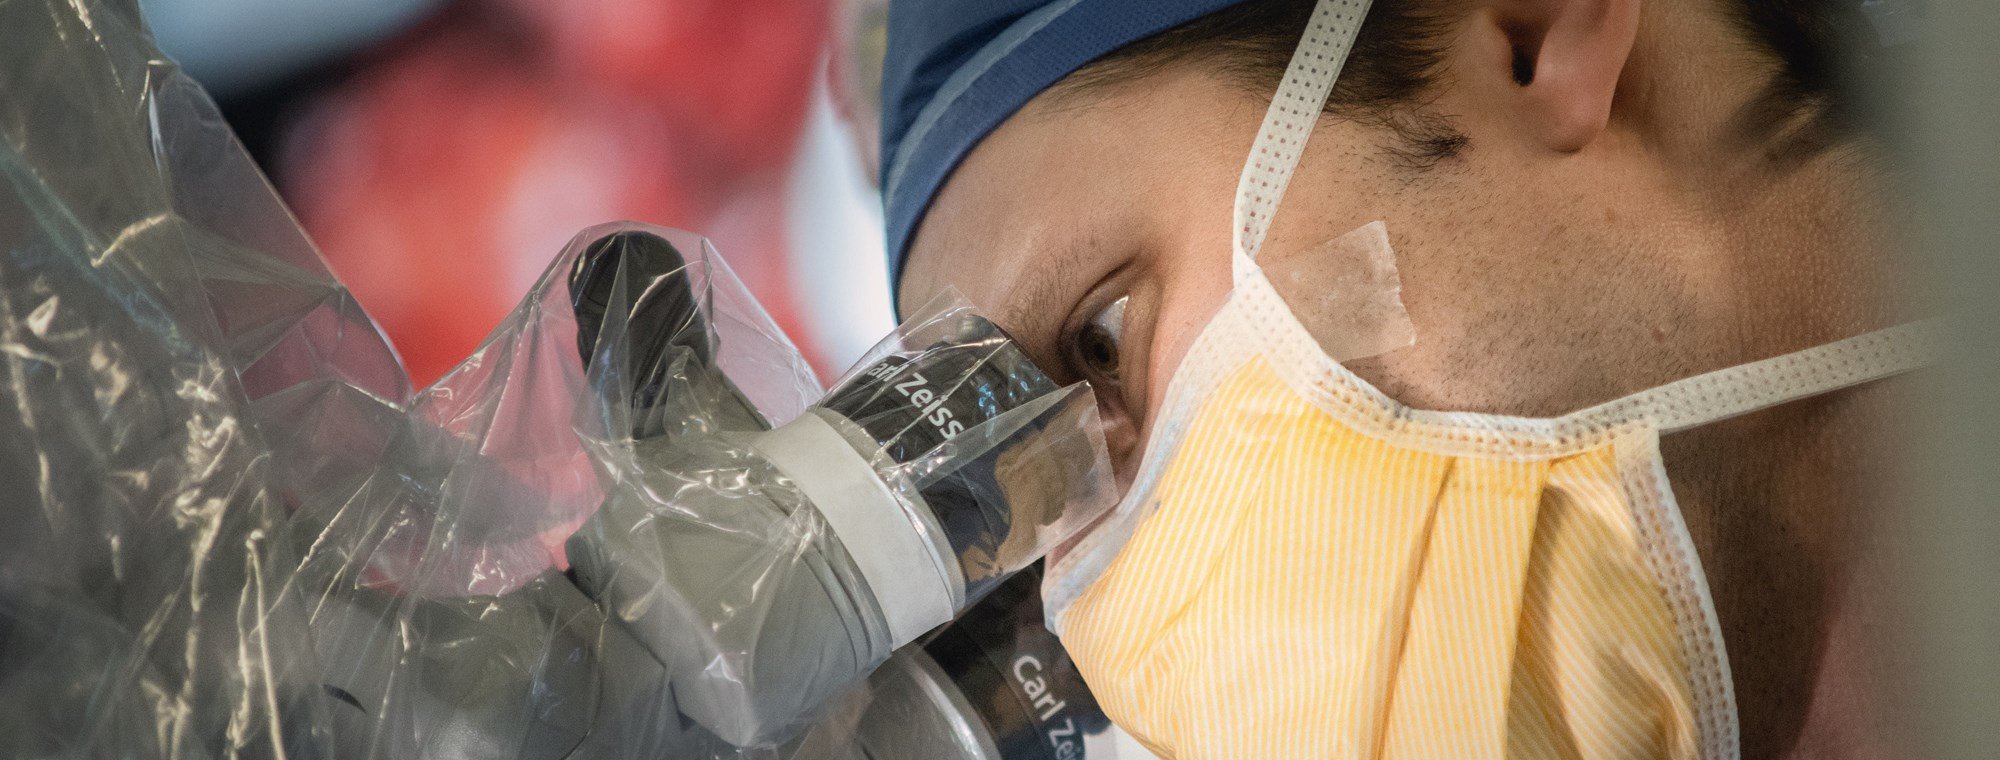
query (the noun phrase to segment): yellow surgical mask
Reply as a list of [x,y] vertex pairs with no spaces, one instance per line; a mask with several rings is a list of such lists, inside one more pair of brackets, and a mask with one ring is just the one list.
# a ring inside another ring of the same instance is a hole
[[[1155,753],[1174,758],[1736,758],[1737,724],[1728,660],[1701,568],[1662,467],[1657,440],[1666,433],[1900,373],[1923,363],[1922,327],[1905,326],[1677,382],[1555,419],[1412,410],[1382,394],[1338,363],[1409,342],[1384,230],[1372,224],[1298,261],[1261,267],[1255,258],[1271,216],[1368,3],[1357,0],[1322,0],[1258,136],[1237,193],[1233,294],[1195,340],[1173,377],[1134,485],[1112,517],[1050,567],[1043,587],[1050,620],[1108,715]],[[1328,277],[1329,261],[1353,264],[1347,277]]]

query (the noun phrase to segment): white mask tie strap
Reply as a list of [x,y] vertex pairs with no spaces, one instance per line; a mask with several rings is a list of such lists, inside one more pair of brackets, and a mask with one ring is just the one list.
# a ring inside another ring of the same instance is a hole
[[1252,266],[1306,144],[1348,56],[1371,0],[1319,0],[1264,118],[1242,172],[1234,199],[1233,268],[1239,280]]
[[1680,380],[1576,412],[1570,418],[1587,426],[1596,422],[1614,423],[1640,417],[1651,419],[1663,435],[1908,372],[1929,364],[1933,358],[1935,325],[1928,321],[1916,321],[1760,361],[1739,365]]

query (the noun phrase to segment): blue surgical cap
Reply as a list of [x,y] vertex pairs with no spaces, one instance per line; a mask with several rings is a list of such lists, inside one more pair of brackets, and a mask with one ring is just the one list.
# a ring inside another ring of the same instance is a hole
[[1124,45],[1243,1],[1237,0],[892,0],[889,11],[887,48],[883,71],[882,176],[892,290],[901,273],[910,239],[939,188],[963,157],[985,136],[1037,94],[1089,62]]

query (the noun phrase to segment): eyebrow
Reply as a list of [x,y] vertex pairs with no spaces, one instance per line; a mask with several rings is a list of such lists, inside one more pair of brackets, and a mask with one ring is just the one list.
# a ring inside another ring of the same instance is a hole
[[[1039,327],[1038,322],[1048,319],[1048,343],[1059,341],[1062,324],[1078,298],[1089,289],[1091,283],[1069,286],[1081,277],[1080,273],[1086,270],[1085,263],[1103,251],[1102,243],[1094,236],[1082,245],[1063,247],[1044,261],[1032,261],[1022,266],[1020,271],[1032,273],[1015,281],[1008,295],[1008,304],[1000,316],[1003,324]],[[1023,336],[1032,342],[1039,336]]]
[[1008,321],[1026,324],[1035,318],[1054,312],[1059,329],[1063,319],[1075,305],[1074,301],[1090,288],[1090,281],[1073,288],[1069,284],[1079,279],[1085,263],[1105,249],[1095,237],[1081,246],[1065,246],[1044,262],[1030,264],[1036,273],[1028,276],[1026,284],[1020,287],[1020,298],[1012,298],[1004,316]]

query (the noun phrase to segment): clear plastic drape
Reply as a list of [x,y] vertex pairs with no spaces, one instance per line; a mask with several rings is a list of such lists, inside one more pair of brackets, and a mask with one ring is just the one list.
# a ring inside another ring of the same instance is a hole
[[[626,222],[581,231],[480,348],[433,386],[415,391],[380,332],[326,267],[200,89],[155,51],[134,6],[112,0],[0,2],[0,575],[0,757],[283,758],[894,757],[926,750],[919,715],[978,754],[1007,740],[1034,749],[1040,719],[993,723],[925,653],[935,631],[1107,509],[1115,496],[1089,389],[1052,383],[1001,330],[962,304],[940,303],[892,334],[829,393],[703,237]],[[1014,684],[967,664],[990,694],[1065,705],[1007,712],[1063,720],[1058,739],[1106,728],[1039,621],[1038,599],[1022,592],[996,594],[981,641],[1034,641],[1036,681]]]

